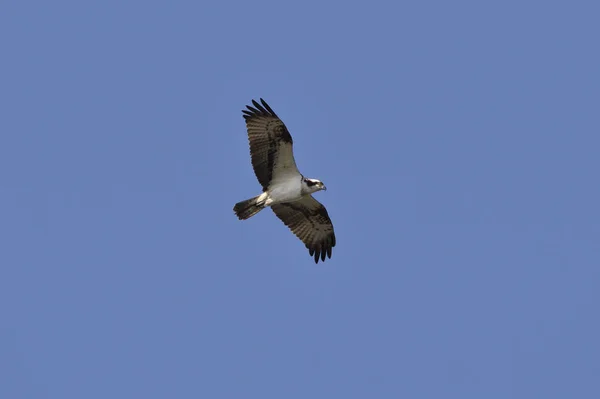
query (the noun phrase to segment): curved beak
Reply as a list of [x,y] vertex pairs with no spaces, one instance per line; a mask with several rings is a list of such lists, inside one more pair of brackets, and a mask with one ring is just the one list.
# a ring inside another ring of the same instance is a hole
[[322,189],[326,191],[327,189],[327,188],[323,183],[322,188]]

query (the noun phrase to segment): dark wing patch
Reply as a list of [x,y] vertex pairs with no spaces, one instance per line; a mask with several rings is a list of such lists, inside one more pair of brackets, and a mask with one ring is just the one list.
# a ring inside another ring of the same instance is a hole
[[271,207],[275,213],[292,232],[305,244],[309,251],[309,254],[314,257],[315,263],[318,263],[319,259],[324,262],[326,256],[331,259],[332,249],[336,244],[336,240],[332,223],[327,211],[325,207],[310,195],[308,195],[297,201],[272,205]]
[[292,149],[293,141],[291,136],[285,125],[266,102],[261,98],[262,105],[252,99],[253,106],[247,106],[247,110],[242,110],[246,125],[248,134],[252,164],[256,176],[264,191],[266,191],[273,177],[273,170],[276,162],[282,157],[286,160],[285,163],[295,166]]

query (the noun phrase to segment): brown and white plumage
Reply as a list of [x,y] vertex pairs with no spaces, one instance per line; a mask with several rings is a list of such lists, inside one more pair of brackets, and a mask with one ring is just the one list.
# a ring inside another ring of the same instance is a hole
[[274,204],[271,207],[274,212],[283,222],[305,245],[309,250],[310,256],[314,255],[315,263],[320,259],[325,262],[325,256],[331,258],[332,250],[336,243],[335,235],[333,230],[333,226],[325,207],[309,194],[294,202]]
[[252,100],[254,107],[247,106],[248,110],[243,110],[243,116],[246,122],[252,163],[256,176],[264,191],[266,191],[272,182],[274,176],[280,180],[295,175],[300,175],[296,166],[293,154],[293,140],[285,125],[265,101],[261,99],[262,105]]
[[332,250],[336,243],[333,225],[325,207],[312,197],[312,193],[326,189],[325,185],[318,180],[305,178],[298,170],[293,155],[293,140],[286,126],[264,100],[260,98],[261,104],[252,99],[253,105],[242,111],[246,122],[252,163],[256,176],[263,189],[263,193],[251,199],[237,203],[234,207],[234,211],[240,220],[248,219],[266,207],[271,206],[274,212],[307,247],[310,255],[314,257],[315,262],[324,261],[326,257],[331,258]]

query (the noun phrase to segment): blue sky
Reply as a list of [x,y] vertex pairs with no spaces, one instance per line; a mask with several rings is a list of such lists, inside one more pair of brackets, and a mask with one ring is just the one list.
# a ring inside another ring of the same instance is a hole
[[[514,1],[496,2],[251,2],[7,2],[0,13],[1,72],[0,117],[0,397],[5,398],[486,398],[599,398],[600,212],[600,99],[599,6],[593,2]],[[326,205],[336,229],[337,242],[332,259],[316,266],[303,246],[269,210],[241,223],[232,213],[233,204],[261,192],[251,168],[241,108],[259,96],[267,100],[294,136],[296,160],[303,174],[323,180],[329,189],[315,196]]]

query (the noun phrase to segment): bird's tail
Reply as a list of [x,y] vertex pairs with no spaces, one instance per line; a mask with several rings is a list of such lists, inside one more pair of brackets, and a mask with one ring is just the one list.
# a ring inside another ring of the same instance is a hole
[[258,199],[260,195],[253,198],[243,201],[236,203],[233,209],[235,213],[240,220],[245,220],[253,216],[263,209],[264,209],[264,205],[258,203]]

